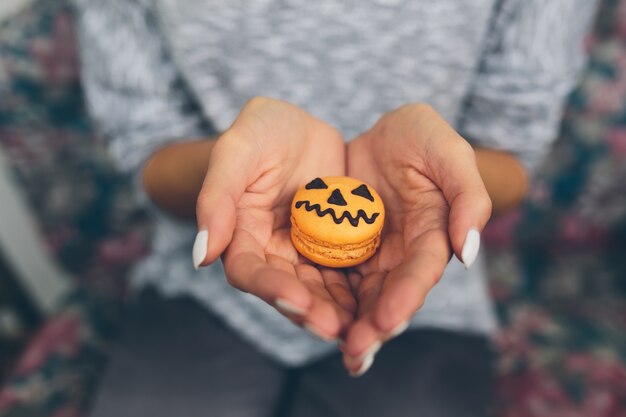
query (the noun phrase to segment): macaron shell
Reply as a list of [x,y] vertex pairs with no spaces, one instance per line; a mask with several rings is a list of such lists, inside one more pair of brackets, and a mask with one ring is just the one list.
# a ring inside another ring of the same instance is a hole
[[[301,232],[312,237],[317,241],[323,241],[335,244],[357,244],[370,239],[382,230],[385,215],[383,202],[377,192],[371,187],[359,180],[347,177],[326,177],[322,179],[329,188],[325,189],[300,189],[294,197],[291,210],[293,218]],[[334,190],[338,190],[347,205],[336,205],[328,202]],[[353,191],[362,185],[366,186],[373,200],[353,194]],[[325,211],[328,212],[320,217],[318,213]],[[338,224],[335,220],[343,217],[342,221]],[[351,223],[350,219],[357,222],[356,227]],[[334,212],[335,218],[328,211]],[[365,220],[373,220],[370,224]],[[316,210],[313,205],[319,205]]]
[[309,241],[305,241],[293,228],[291,234],[292,241],[298,252],[310,260],[320,265],[335,268],[342,268],[354,266],[364,262],[375,254],[376,250],[380,243],[380,236],[372,240],[366,247],[355,249],[348,246],[344,248],[340,247],[327,247],[320,244],[313,244]]

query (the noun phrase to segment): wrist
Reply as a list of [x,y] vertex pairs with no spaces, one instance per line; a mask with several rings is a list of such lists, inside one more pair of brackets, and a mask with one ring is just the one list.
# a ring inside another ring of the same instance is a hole
[[195,203],[207,170],[209,158],[214,140],[182,142],[168,145],[154,152],[148,159],[142,172],[142,183],[147,194],[154,203],[167,212],[177,217],[190,218],[195,217]]
[[479,172],[491,199],[493,204],[493,210],[495,214],[503,213],[519,205],[526,195],[529,187],[529,180],[525,169],[519,160],[514,156],[508,153],[502,151],[487,149],[475,149],[476,161]]

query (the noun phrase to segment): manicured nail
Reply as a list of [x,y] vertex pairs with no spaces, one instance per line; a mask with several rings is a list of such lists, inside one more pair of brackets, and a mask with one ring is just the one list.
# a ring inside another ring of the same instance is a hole
[[393,329],[392,329],[388,336],[389,340],[396,337],[403,333],[409,326],[409,321],[405,321],[400,323]]
[[329,342],[334,342],[338,339],[325,335],[309,323],[306,323],[302,326],[315,337],[322,340],[322,341]]
[[352,377],[359,377],[363,375],[369,370],[372,365],[373,364],[376,352],[372,352],[365,356],[361,365],[358,370],[353,372],[352,371],[348,374]]
[[480,247],[480,234],[477,229],[473,228],[468,231],[462,250],[461,257],[463,262],[466,268],[469,268],[473,264],[477,257],[478,252]]
[[376,341],[360,355],[356,357],[352,357],[348,356],[347,359],[348,364],[354,363],[360,360],[361,364],[357,371],[349,371],[349,375],[353,377],[357,377],[361,376],[369,370],[373,363],[375,356],[381,348],[383,344],[379,341]]
[[376,355],[383,345],[380,341],[376,341],[368,348],[363,351],[360,355],[356,356],[347,356],[347,362],[352,363],[350,364],[355,364],[359,362],[364,362],[367,357]]
[[360,356],[364,357],[371,356],[375,356],[381,348],[382,347],[382,343],[380,341],[376,341]]
[[284,312],[295,315],[302,316],[307,312],[303,309],[296,306],[290,302],[281,298],[275,299],[275,307]]
[[208,246],[208,230],[200,230],[196,236],[192,251],[192,256],[194,268],[198,270],[200,266],[206,257]]

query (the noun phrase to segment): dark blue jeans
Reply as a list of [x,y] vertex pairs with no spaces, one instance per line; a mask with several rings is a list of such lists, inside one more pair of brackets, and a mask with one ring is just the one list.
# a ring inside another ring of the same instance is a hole
[[431,417],[475,417],[487,415],[491,382],[491,353],[486,338],[437,330],[409,331],[384,346],[371,369],[361,378],[350,378],[343,368],[340,355],[335,354],[303,368],[285,369],[258,352],[203,308],[188,298],[166,299],[152,292],[143,293],[129,309],[125,328],[116,348],[96,402],[92,417],[193,417],[197,416],[254,417],[401,417],[408,416]]

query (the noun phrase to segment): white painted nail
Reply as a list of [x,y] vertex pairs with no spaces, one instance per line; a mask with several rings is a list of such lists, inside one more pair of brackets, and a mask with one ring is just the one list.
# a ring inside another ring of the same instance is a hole
[[200,230],[197,235],[195,239],[192,251],[192,256],[194,268],[198,270],[201,264],[206,257],[208,248],[208,230]]
[[353,358],[355,361],[361,359],[359,360],[365,361],[365,359],[369,356],[371,356],[376,355],[381,348],[382,347],[382,343],[380,341],[376,341],[368,348],[362,353],[358,356]]
[[396,337],[403,333],[409,326],[409,321],[406,321],[399,323],[395,328],[391,330],[388,337],[391,339]]
[[382,343],[379,341],[377,341],[374,343],[359,356],[362,358],[362,363],[358,370],[353,372],[350,372],[350,376],[355,377],[359,377],[366,373],[369,370],[373,363],[376,355],[382,347]]
[[296,306],[290,302],[281,298],[275,299],[275,307],[282,311],[287,313],[302,316],[307,312],[301,308]]
[[350,376],[353,377],[359,377],[363,375],[369,370],[372,365],[373,364],[376,352],[373,352],[367,355],[366,355],[360,367],[357,371],[353,372],[350,372]]
[[372,356],[376,355],[381,348],[383,344],[379,341],[375,341],[370,347],[366,349],[358,356],[354,356],[346,355],[346,362],[351,365],[364,362],[368,356]]
[[315,337],[322,340],[322,341],[329,342],[334,342],[338,339],[330,337],[323,334],[317,329],[308,323],[306,323],[302,326]]
[[464,264],[467,269],[473,264],[477,257],[480,247],[480,234],[477,229],[473,228],[468,231],[462,250],[461,257]]

